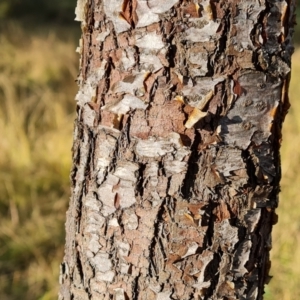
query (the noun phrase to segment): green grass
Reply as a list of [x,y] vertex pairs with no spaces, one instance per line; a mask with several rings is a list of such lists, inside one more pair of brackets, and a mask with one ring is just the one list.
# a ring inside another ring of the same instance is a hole
[[[75,52],[78,41],[74,41],[74,36],[79,35],[72,28],[48,27],[37,28],[33,31],[27,27],[25,31],[17,24],[9,24],[1,28],[0,39],[0,165],[0,300],[34,299],[47,300],[57,299],[59,264],[63,258],[65,213],[67,208],[69,196],[69,173],[71,162],[71,150],[73,123],[75,116],[75,96],[77,87],[74,81],[78,71],[78,57]],[[300,182],[300,152],[298,148],[300,144],[300,87],[299,83],[300,69],[300,49],[294,54],[292,79],[290,93],[292,106],[284,124],[282,150],[282,164],[283,176],[279,210],[279,223],[274,227],[273,236],[272,265],[271,273],[274,277],[266,290],[266,300],[298,300],[300,293],[300,204],[298,189]],[[296,42],[299,37],[296,32]]]

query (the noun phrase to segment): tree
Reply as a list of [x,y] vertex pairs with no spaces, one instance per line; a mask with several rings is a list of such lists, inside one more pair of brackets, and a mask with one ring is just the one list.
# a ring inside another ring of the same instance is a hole
[[73,154],[72,191],[66,226],[67,235],[64,261],[61,266],[61,279],[60,299],[250,299],[262,299],[264,286],[269,280],[271,237],[272,226],[276,223],[280,175],[280,158],[281,126],[289,105],[287,93],[290,73],[291,42],[294,8],[294,1],[256,0],[241,1],[143,0],[78,0],[76,19],[82,22],[83,32],[79,50],[81,54],[80,91],[76,97],[78,118],[75,123]]

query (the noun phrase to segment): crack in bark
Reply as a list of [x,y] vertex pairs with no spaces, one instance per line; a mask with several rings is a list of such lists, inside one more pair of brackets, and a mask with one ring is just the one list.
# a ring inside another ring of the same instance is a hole
[[[212,299],[209,297],[213,297],[215,293],[215,290],[218,284],[219,280],[220,273],[219,269],[222,255],[220,255],[219,251],[215,253],[214,252],[213,260],[210,261],[205,270],[204,277],[206,280],[204,281],[209,281],[211,284],[209,288],[208,288],[203,300],[207,300]],[[216,276],[211,276],[214,275]]]
[[138,176],[138,180],[136,186],[136,190],[135,188],[136,195],[139,195],[143,200],[144,186],[144,172],[146,168],[146,164],[140,163],[139,166],[140,166],[138,170],[139,175]]
[[202,152],[198,152],[198,145],[199,145],[201,141],[201,137],[199,132],[195,130],[195,137],[193,142],[191,146],[191,152],[187,165],[187,169],[185,177],[183,180],[183,183],[181,187],[181,193],[183,198],[188,201],[193,195],[192,191],[194,184],[195,181],[197,177],[197,174],[199,170],[198,162]]
[[214,70],[214,66],[216,66],[219,68],[222,63],[218,63],[218,61],[222,55],[223,55],[227,56],[226,51],[228,47],[228,40],[229,34],[231,27],[231,21],[230,23],[231,17],[231,12],[229,8],[226,8],[228,9],[224,12],[224,16],[225,15],[221,21],[221,24],[223,24],[223,31],[221,35],[221,37],[218,42],[218,45],[215,52],[214,51],[213,58],[209,60],[213,63],[209,66],[211,66],[208,76],[212,76],[216,73],[219,73]]
[[136,276],[132,282],[132,285],[133,299],[138,299],[139,289],[139,283],[138,285],[139,280],[139,276],[137,276],[137,278]]
[[242,155],[243,159],[246,164],[246,169],[249,179],[249,183],[251,187],[255,187],[258,183],[257,181],[257,177],[255,175],[255,169],[256,171],[255,165],[252,159],[251,160],[251,155],[248,149],[250,149],[249,148],[245,150],[240,149],[242,150]]
[[[158,244],[160,241],[156,238],[160,236],[161,226],[163,226],[162,219],[163,221],[163,215],[165,211],[166,197],[162,202],[159,209],[157,213],[157,216],[155,222],[154,233],[150,243],[149,244],[149,257],[151,258],[151,262],[148,269],[150,274],[152,274],[151,266],[153,267],[156,273],[157,278],[159,274],[159,270],[157,264],[152,258],[157,258],[156,251],[157,246],[160,249],[164,247],[160,244],[159,246]],[[164,256],[166,256],[165,254],[164,252]]]

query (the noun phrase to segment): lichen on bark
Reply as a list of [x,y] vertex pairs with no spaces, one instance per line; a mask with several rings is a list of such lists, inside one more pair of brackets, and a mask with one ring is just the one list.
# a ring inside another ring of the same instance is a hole
[[80,89],[76,97],[78,113],[74,131],[73,166],[71,174],[72,192],[66,225],[67,236],[64,261],[61,266],[59,299],[114,299],[118,300],[133,299],[157,300],[178,299],[262,299],[265,284],[269,281],[271,238],[271,230],[276,220],[280,175],[279,152],[282,122],[288,107],[287,91],[290,73],[291,41],[295,5],[293,1],[259,0],[241,1],[175,0],[78,0],[76,19],[82,22],[82,38],[78,50],[81,54],[79,82]]

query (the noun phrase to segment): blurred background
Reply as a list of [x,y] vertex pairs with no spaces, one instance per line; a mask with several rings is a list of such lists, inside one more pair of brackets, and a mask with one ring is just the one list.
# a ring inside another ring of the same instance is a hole
[[[64,222],[70,194],[69,189],[69,173],[71,165],[71,151],[73,123],[75,116],[75,103],[74,99],[77,89],[75,82],[78,72],[78,56],[75,52],[80,34],[80,24],[73,21],[76,0],[0,0],[0,300],[48,300],[57,299],[59,266],[63,256],[64,240]],[[292,106],[284,124],[282,150],[282,191],[280,195],[279,222],[273,229],[272,267],[271,273],[274,277],[266,288],[266,300],[300,300],[300,201],[298,189],[300,185],[300,107],[300,26],[296,26],[295,41],[295,48],[290,94]],[[297,21],[300,25],[300,7]]]

